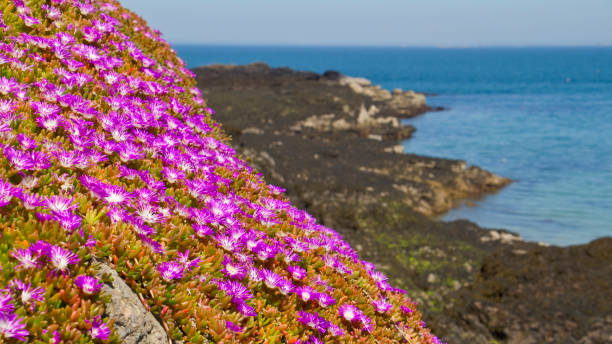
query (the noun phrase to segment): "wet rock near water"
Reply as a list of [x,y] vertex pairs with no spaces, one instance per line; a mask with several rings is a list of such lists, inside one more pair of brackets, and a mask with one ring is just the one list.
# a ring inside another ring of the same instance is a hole
[[402,125],[400,119],[417,116],[430,109],[424,95],[404,90],[386,91],[364,79],[347,77],[331,70],[322,75],[283,68],[275,68],[259,63],[246,66],[210,66],[195,69],[199,86],[204,91],[210,106],[217,110],[216,118],[233,137],[233,145],[269,182],[285,187],[294,205],[305,209],[326,225],[336,229],[359,253],[360,257],[373,262],[388,275],[392,284],[408,290],[409,296],[419,301],[428,326],[439,336],[452,343],[612,343],[611,313],[612,265],[610,238],[586,245],[562,248],[527,242],[511,231],[483,229],[468,221],[438,222],[429,217],[444,212],[466,197],[473,197],[497,190],[507,184],[508,180],[461,161],[425,157],[403,153],[399,141],[410,137],[415,127]]

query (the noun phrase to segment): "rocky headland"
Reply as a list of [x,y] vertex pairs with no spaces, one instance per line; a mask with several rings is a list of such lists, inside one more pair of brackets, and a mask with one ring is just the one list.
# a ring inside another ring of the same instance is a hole
[[432,158],[403,153],[399,141],[410,137],[415,128],[401,124],[401,119],[417,116],[431,110],[422,94],[402,90],[386,91],[364,79],[348,77],[332,71],[322,74],[294,71],[287,68],[272,68],[259,63],[246,66],[214,65],[195,69],[196,79],[210,105],[217,110],[216,118],[232,137],[234,147],[271,182],[285,187],[292,202],[314,215],[325,225],[337,229],[363,258],[374,262],[389,276],[393,284],[406,289],[420,303],[428,325],[436,334],[452,343],[606,343],[612,341],[612,302],[610,298],[612,281],[612,238],[603,238],[584,245],[569,247],[553,247],[524,241],[516,234],[508,231],[483,229],[468,221],[441,222],[433,220],[431,216],[447,211],[460,200],[500,189],[511,181],[462,161]]

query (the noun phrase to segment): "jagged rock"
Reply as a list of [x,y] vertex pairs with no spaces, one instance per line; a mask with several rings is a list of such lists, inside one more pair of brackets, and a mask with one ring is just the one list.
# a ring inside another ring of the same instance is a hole
[[166,332],[158,320],[150,312],[146,310],[139,298],[118,274],[118,273],[104,262],[98,262],[98,277],[108,273],[112,277],[113,281],[104,285],[102,291],[111,296],[111,301],[106,307],[105,312],[107,316],[115,321],[114,325],[118,335],[124,344],[155,344],[168,343],[168,337]]
[[336,81],[337,81],[341,78],[342,74],[337,71],[329,70],[323,73],[323,77],[324,77],[329,80]]
[[[337,229],[352,246],[359,248],[360,258],[375,262],[393,284],[405,289],[423,303],[424,319],[432,330],[451,343],[609,343],[612,324],[605,316],[612,313],[610,299],[612,267],[612,238],[576,247],[547,247],[523,241],[510,232],[499,230],[489,232],[468,221],[437,222],[425,216],[449,210],[457,199],[497,189],[510,181],[461,161],[431,158],[405,154],[384,153],[391,143],[369,139],[368,135],[385,135],[381,132],[303,130],[297,133],[288,128],[315,114],[335,114],[329,125],[340,119],[355,124],[362,105],[366,112],[373,104],[381,111],[371,117],[402,116],[386,102],[379,102],[330,80],[307,81],[299,72],[291,82],[286,76],[276,79],[266,70],[254,87],[234,90],[231,85],[244,85],[234,69],[228,78],[208,79],[206,68],[197,70],[199,85],[209,92],[208,100],[213,107],[222,108],[232,104],[231,111],[219,112],[216,117],[220,122],[242,128],[256,126],[279,135],[247,135],[233,138],[239,152],[252,159],[254,167],[263,173],[267,180],[286,188],[293,203],[306,209],[324,224]],[[370,87],[364,82],[356,81],[355,86]],[[410,116],[418,114],[418,108],[413,108]],[[396,92],[395,97],[412,96]]]

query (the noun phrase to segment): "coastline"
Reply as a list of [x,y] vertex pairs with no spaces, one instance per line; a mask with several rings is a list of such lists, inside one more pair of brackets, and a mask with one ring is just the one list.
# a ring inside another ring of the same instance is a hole
[[[612,239],[603,238],[584,245],[568,247],[547,247],[522,240],[510,231],[483,229],[468,221],[437,222],[430,216],[447,211],[458,201],[500,189],[510,181],[458,160],[438,159],[400,153],[398,141],[408,138],[416,128],[400,125],[399,118],[419,116],[428,111],[424,96],[410,91],[385,91],[364,79],[345,77],[335,72],[320,74],[254,64],[247,66],[212,66],[195,69],[199,86],[217,113],[216,118],[233,137],[233,145],[268,181],[285,187],[293,203],[308,210],[325,224],[336,228],[363,257],[378,264],[396,286],[407,289],[410,295],[421,303],[427,321],[437,334],[449,341],[482,343],[548,341],[551,330],[559,341],[612,334],[612,321],[604,317],[612,307],[606,297],[610,282],[601,277],[612,274],[611,256],[605,253],[612,245]],[[567,297],[577,300],[572,309],[553,306]],[[587,298],[578,286],[601,286]],[[562,271],[574,284],[568,284],[551,271]],[[576,326],[569,329],[564,325],[568,314]],[[548,257],[545,265],[530,263],[542,257]],[[578,310],[589,311],[601,317],[581,314]],[[548,288],[550,295],[541,295],[542,288]],[[585,253],[591,259],[582,262]],[[604,325],[595,325],[600,317]]]

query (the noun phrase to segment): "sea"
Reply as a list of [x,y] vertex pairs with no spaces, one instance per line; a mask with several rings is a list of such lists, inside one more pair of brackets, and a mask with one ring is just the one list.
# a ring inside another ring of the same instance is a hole
[[349,76],[364,77],[389,90],[397,88],[426,93],[428,105],[445,107],[446,111],[432,112],[404,122],[414,125],[417,130],[412,138],[403,142],[406,152],[435,157],[459,159],[512,179],[513,183],[498,192],[464,202],[439,218],[443,221],[467,219],[487,228],[507,229],[517,233],[527,240],[562,246],[586,243],[601,236],[612,236],[612,47],[438,48],[386,47],[216,46],[177,45],[173,47],[190,68],[214,63],[243,64],[260,61],[275,67],[283,66],[322,73],[327,70],[335,70]]

